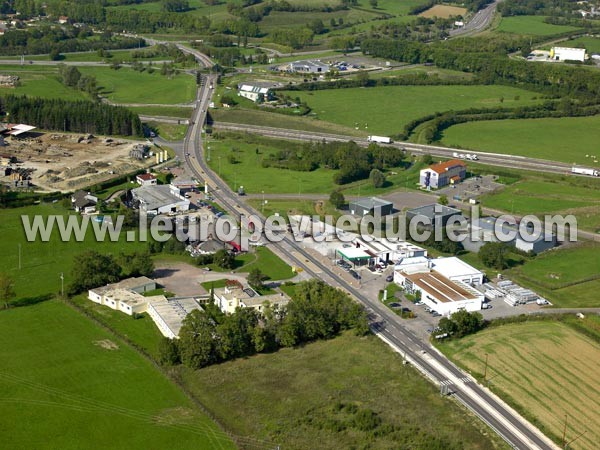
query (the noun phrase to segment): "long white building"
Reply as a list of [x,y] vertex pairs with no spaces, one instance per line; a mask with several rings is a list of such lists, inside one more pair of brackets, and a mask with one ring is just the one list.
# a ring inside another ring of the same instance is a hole
[[456,257],[429,259],[420,256],[401,259],[395,267],[394,282],[411,294],[419,294],[423,303],[433,310],[443,315],[449,315],[461,309],[469,311],[480,311],[485,295],[472,287],[483,283],[484,274]]

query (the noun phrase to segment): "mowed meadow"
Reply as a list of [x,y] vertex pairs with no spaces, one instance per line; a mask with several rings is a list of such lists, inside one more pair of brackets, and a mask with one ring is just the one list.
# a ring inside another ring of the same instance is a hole
[[[570,441],[585,432],[579,439],[571,444],[568,448],[583,450],[595,450],[600,439],[600,391],[596,377],[600,370],[600,344],[564,323],[547,320],[503,325],[491,328],[470,336],[442,345],[443,351],[471,372],[483,375],[486,355],[488,354],[488,376],[493,390],[500,393],[543,429],[545,433],[552,436],[556,442],[560,442],[566,413],[568,417],[566,440]],[[588,327],[597,337],[600,333],[600,319],[596,316],[586,319],[578,325]]]
[[3,414],[0,423],[1,447],[10,450],[52,448],[57,449],[108,448],[137,449],[196,449],[200,448],[223,449],[235,448],[228,436],[224,433],[148,361],[118,339],[63,303],[53,300],[31,306],[0,311],[0,406]]
[[593,156],[600,157],[598,146],[600,139],[600,115],[590,117],[572,117],[554,118],[497,120],[474,122],[455,125],[444,131],[442,141],[446,145],[452,147],[459,146],[466,149],[531,157],[577,164],[591,167],[600,168],[600,164],[594,163]]
[[385,86],[381,87],[336,89],[306,92],[302,91],[283,91],[292,98],[298,97],[312,108],[312,113],[320,120],[359,129],[367,133],[390,135],[400,133],[408,122],[433,113],[471,108],[486,108],[499,106],[512,107],[531,105],[537,103],[538,93],[507,86],[483,85],[444,85],[440,86]]

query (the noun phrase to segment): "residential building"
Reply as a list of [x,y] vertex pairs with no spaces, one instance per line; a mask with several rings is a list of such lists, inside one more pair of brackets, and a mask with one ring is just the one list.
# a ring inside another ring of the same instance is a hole
[[460,281],[453,281],[438,272],[418,266],[414,266],[399,270],[394,272],[394,282],[404,288],[407,293],[420,296],[420,300],[431,309],[442,315],[448,316],[462,309],[472,312],[480,310],[484,299],[484,295],[467,284]]
[[433,188],[438,189],[447,186],[447,185],[460,183],[466,176],[466,163],[460,160],[455,159],[444,162],[434,164],[427,168],[420,171],[420,185],[426,188]]
[[585,62],[586,50],[583,48],[555,47],[552,47],[550,51],[550,59],[558,61],[567,61],[567,60]]
[[254,102],[270,101],[274,99],[273,93],[270,87],[272,83],[264,83],[254,82],[252,83],[241,83],[238,87],[238,95],[242,97],[246,98]]
[[94,302],[125,313],[129,315],[140,312],[144,312],[146,307],[147,298],[140,294],[157,289],[155,281],[145,277],[136,277],[122,280],[119,282],[88,290],[88,298]]
[[375,197],[368,198],[362,198],[349,202],[349,209],[351,214],[359,216],[371,215],[376,216],[383,216],[392,214],[394,210],[393,203],[389,201]]
[[290,299],[283,293],[268,295],[260,295],[250,287],[244,288],[241,285],[232,283],[231,285],[220,288],[214,289],[214,302],[220,308],[222,312],[229,314],[235,312],[236,308],[251,308],[260,312],[264,310],[265,305],[269,305],[273,306],[282,307],[288,304]]
[[82,190],[78,190],[72,194],[71,199],[72,206],[74,210],[82,214],[87,214],[94,213],[98,202],[98,198],[90,193]]
[[136,176],[136,180],[139,185],[144,186],[148,186],[157,185],[157,177],[152,174],[148,173],[144,173]]
[[458,209],[447,206],[433,203],[435,204],[426,205],[408,210],[406,213],[407,222],[410,223],[413,219],[418,220],[423,224],[430,224],[429,226],[433,228],[441,226],[446,226],[450,218],[456,218],[454,219],[462,218],[462,211]]
[[134,204],[138,206],[140,210],[150,215],[166,214],[185,211],[189,211],[190,201],[180,194],[180,189],[172,185],[152,185],[150,186],[142,186],[131,191],[134,202]]
[[151,297],[147,305],[147,312],[161,332],[166,337],[172,339],[178,338],[180,330],[187,315],[196,310],[203,311],[202,307],[198,303],[194,298],[174,298],[168,299],[162,296]]

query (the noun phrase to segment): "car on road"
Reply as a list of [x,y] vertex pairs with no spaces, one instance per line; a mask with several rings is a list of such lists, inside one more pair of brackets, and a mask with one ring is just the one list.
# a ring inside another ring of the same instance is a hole
[[440,317],[443,315],[435,311],[433,311],[432,314],[433,317]]
[[[425,304],[421,301],[417,301],[416,303],[415,301],[415,306],[421,306]],[[426,309],[427,311],[427,308]]]
[[396,302],[391,302],[393,303],[389,303],[388,306],[392,308],[400,308],[401,306],[401,304]]
[[394,276],[392,275],[388,275],[386,278],[386,282],[393,282]]

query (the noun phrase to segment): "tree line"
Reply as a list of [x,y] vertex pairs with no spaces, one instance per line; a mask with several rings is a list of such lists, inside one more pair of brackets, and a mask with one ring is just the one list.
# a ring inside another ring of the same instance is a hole
[[526,61],[511,59],[501,56],[493,56],[498,49],[496,44],[485,39],[479,39],[483,42],[472,39],[462,39],[456,44],[439,43],[427,45],[421,43],[402,40],[380,39],[364,39],[361,45],[363,53],[409,63],[432,63],[441,68],[456,70],[476,74],[480,83],[489,84],[515,84],[562,96],[591,97],[600,101],[600,73],[593,71],[586,71],[559,64],[532,64]]
[[85,291],[112,283],[118,282],[121,278],[143,276],[151,276],[154,270],[154,264],[148,253],[144,252],[134,252],[130,254],[121,253],[115,257],[110,254],[103,254],[90,250],[75,256],[73,269],[71,275],[71,282],[68,287],[68,291],[69,295],[74,295]]
[[68,52],[88,51],[118,49],[137,48],[146,46],[144,39],[129,37],[113,36],[110,32],[101,34],[99,39],[91,39],[94,34],[89,27],[76,28],[71,26],[61,27],[53,27],[43,26],[20,30],[12,30],[0,36],[0,55],[45,54],[54,51],[61,53]]
[[330,339],[345,330],[353,330],[358,335],[365,335],[369,329],[365,310],[342,291],[327,285],[319,280],[312,280],[296,284],[293,297],[286,307],[279,308],[265,304],[261,312],[248,308],[239,308],[232,314],[223,314],[213,302],[204,306],[204,311],[194,311],[185,318],[177,340],[164,339],[160,345],[159,351],[161,362],[165,364],[182,364],[193,369],[197,369],[220,362],[261,352],[271,352],[283,347],[291,347],[320,339]]
[[358,180],[368,178],[373,169],[382,169],[386,167],[399,167],[404,161],[405,155],[403,150],[395,147],[381,147],[375,144],[370,144],[366,150],[351,140],[350,142],[324,142],[303,144],[299,149],[294,147],[283,149],[271,154],[261,162],[264,167],[273,167],[299,171],[313,171],[320,167],[331,169],[339,171],[334,175],[334,183],[339,184],[346,184]]
[[39,128],[48,130],[78,132],[108,135],[115,135],[143,137],[143,128],[138,115],[123,107],[109,105],[87,100],[79,100],[47,99],[35,97],[12,95],[0,96],[0,113],[10,115],[12,121],[32,124]]

